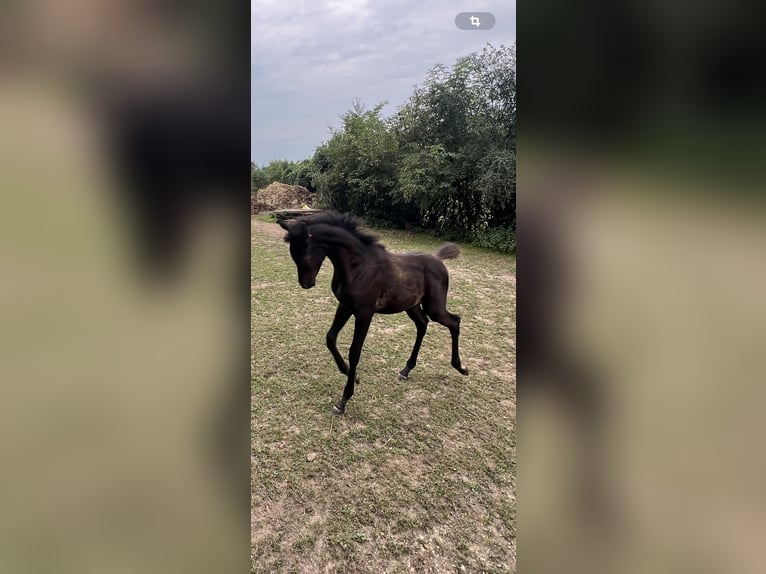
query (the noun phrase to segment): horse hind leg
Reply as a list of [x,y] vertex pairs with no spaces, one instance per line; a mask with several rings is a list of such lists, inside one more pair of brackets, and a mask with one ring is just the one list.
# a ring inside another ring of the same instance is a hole
[[468,369],[464,367],[460,358],[459,349],[459,340],[461,316],[448,312],[445,306],[441,306],[426,311],[429,317],[435,321],[447,327],[450,331],[452,343],[452,349],[451,366],[463,375],[468,375]]
[[404,369],[399,372],[398,377],[399,381],[407,379],[410,372],[416,366],[418,354],[424,337],[426,333],[429,320],[420,306],[420,304],[406,311],[408,315],[416,325],[417,333],[415,342],[410,356]]
[[451,364],[461,375],[468,375],[468,369],[463,366],[459,353],[459,343],[460,325],[461,319],[459,315],[448,313],[449,316],[454,326],[447,325],[450,331],[452,340],[452,357]]

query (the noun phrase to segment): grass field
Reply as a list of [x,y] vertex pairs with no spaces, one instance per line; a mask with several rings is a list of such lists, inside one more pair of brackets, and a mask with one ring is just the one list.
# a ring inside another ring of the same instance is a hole
[[[404,366],[415,338],[415,327],[406,315],[375,316],[362,353],[359,371],[361,380],[343,418],[332,418],[329,408],[340,396],[345,382],[325,346],[325,336],[337,305],[329,287],[333,267],[326,261],[312,290],[302,290],[281,229],[276,224],[252,220],[252,480],[251,547],[252,572],[418,572],[515,572],[515,259],[465,245],[459,259],[446,262],[451,280],[447,309],[462,316],[461,358],[471,372],[466,378],[450,367],[450,335],[446,328],[431,321],[416,367],[406,382],[397,382],[397,372]],[[424,250],[432,253],[442,242],[428,237],[401,232],[379,231],[382,242],[392,251]],[[338,347],[346,357],[353,329],[353,319],[339,336]]]

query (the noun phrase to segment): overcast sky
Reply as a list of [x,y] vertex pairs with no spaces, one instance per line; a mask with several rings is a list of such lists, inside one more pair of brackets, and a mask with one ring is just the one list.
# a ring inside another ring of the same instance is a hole
[[[339,127],[339,116],[351,107],[357,97],[368,107],[388,100],[384,114],[389,115],[409,97],[414,85],[422,82],[428,70],[437,64],[452,65],[458,57],[480,50],[488,42],[494,45],[511,44],[516,38],[516,0],[267,0],[251,0],[252,50],[251,75],[252,82],[251,159],[260,165],[274,159],[300,160],[310,157],[317,146],[329,138],[329,126]],[[491,12],[496,18],[495,28],[484,31],[465,31],[457,29],[453,20],[458,13],[471,11]]]

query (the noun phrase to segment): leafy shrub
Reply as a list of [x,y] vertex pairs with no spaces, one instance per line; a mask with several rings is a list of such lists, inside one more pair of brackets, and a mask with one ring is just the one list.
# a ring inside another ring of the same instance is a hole
[[516,250],[516,232],[511,228],[492,228],[485,231],[475,233],[472,238],[471,243],[477,246],[505,253],[515,254]]

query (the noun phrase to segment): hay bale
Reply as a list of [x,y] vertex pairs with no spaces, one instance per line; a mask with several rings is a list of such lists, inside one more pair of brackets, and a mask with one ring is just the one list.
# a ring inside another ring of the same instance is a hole
[[269,185],[256,191],[252,194],[251,205],[251,210],[255,213],[262,211],[268,211],[280,209],[300,209],[303,205],[307,205],[311,206],[316,196],[303,186],[289,185],[279,182],[274,182]]

